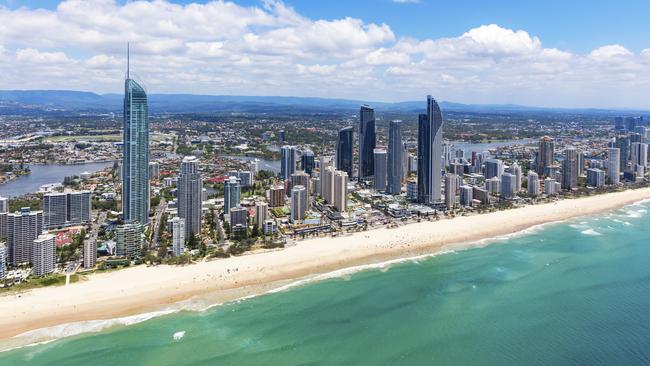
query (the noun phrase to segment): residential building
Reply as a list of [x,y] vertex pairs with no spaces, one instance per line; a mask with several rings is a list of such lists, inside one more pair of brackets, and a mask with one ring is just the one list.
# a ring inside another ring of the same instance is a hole
[[175,217],[170,220],[171,225],[172,243],[172,249],[174,256],[179,256],[185,252],[186,234],[187,233],[186,224],[184,219],[180,217]]
[[527,190],[528,194],[534,197],[539,196],[541,192],[540,185],[539,175],[534,171],[533,170],[529,170],[527,178]]
[[133,259],[141,255],[142,243],[142,225],[138,223],[128,224],[118,225],[116,228],[116,255],[120,257],[125,257],[129,259]]
[[295,146],[286,145],[281,147],[281,174],[280,172],[281,179],[285,181],[289,179],[291,175],[295,172],[296,166],[296,153],[297,151]]
[[554,150],[555,144],[553,139],[548,136],[545,136],[540,139],[538,154],[537,157],[537,172],[540,176],[545,174],[547,168],[554,165]]
[[90,223],[91,219],[92,200],[90,191],[67,191],[65,192],[53,192],[44,194],[42,202],[43,204],[44,228],[49,229],[69,226],[86,224]]
[[43,211],[31,211],[29,207],[24,207],[19,212],[7,214],[6,236],[8,252],[8,263],[12,266],[17,266],[21,264],[31,263],[32,259],[32,252],[33,242],[38,236],[42,234],[43,228]]
[[308,204],[307,191],[305,187],[301,185],[297,185],[292,188],[291,193],[291,221],[294,223],[304,220],[307,210]]
[[[183,160],[181,164],[178,185],[178,216],[185,221],[185,237],[189,237],[200,234],[202,222],[202,205],[203,199],[202,195],[203,185],[201,176],[199,172],[197,157],[191,156],[186,156]],[[228,193],[232,194],[232,187],[229,187],[230,191]],[[228,202],[232,204],[233,200]],[[232,199],[231,195],[228,199]]]
[[33,265],[33,272],[35,276],[41,276],[49,274],[54,271],[56,260],[56,253],[55,236],[51,234],[42,234],[33,240],[33,247],[32,251],[33,259],[32,261]]
[[591,168],[587,170],[587,179],[588,185],[592,187],[599,188],[605,186],[605,172],[599,169],[593,168]]
[[[235,177],[230,176],[229,179],[224,182],[224,213],[229,213],[231,208],[239,206],[241,198],[241,188],[239,180]],[[284,188],[282,188],[282,193],[284,196]]]
[[457,182],[457,175],[449,173],[445,175],[444,184],[445,182],[445,193],[444,191],[445,199],[445,203],[448,209],[454,208],[456,201],[456,195],[458,187]]
[[564,159],[562,163],[562,188],[566,190],[571,190],[577,188],[578,168],[578,154],[576,148],[567,148],[564,153]]
[[615,184],[615,185],[620,183],[621,166],[620,165],[620,148],[608,148],[607,176],[609,184]]
[[385,191],[387,184],[387,151],[384,149],[377,148],[373,150],[374,162],[374,172],[373,189],[380,191]]

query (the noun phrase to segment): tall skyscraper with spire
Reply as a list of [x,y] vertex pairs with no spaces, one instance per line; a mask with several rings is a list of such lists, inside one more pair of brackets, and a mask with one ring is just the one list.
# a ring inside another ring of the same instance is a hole
[[427,98],[427,114],[419,114],[418,133],[418,173],[417,171],[418,202],[423,203],[433,203],[441,200],[442,163],[442,145],[443,123],[442,114],[437,101],[429,95]]
[[138,222],[145,225],[148,221],[149,201],[149,179],[148,175],[149,155],[149,127],[147,94],[143,87],[130,77],[129,53],[127,49],[127,73],[125,81],[124,111],[123,120],[123,148],[122,181],[122,207],[124,220],[128,222]]
[[376,146],[375,114],[374,109],[366,105],[360,106],[359,143],[359,182],[374,175],[374,150]]

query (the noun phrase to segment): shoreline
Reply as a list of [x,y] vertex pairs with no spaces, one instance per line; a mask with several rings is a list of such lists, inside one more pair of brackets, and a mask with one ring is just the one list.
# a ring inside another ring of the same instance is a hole
[[650,187],[575,199],[571,199],[478,215],[464,216],[439,221],[415,223],[390,229],[383,228],[335,238],[317,238],[305,240],[283,250],[255,253],[181,267],[163,265],[154,267],[138,266],[113,272],[90,275],[87,280],[62,287],[46,287],[19,293],[0,295],[0,340],[8,341],[10,348],[57,338],[57,334],[41,334],[39,340],[26,333],[77,322],[104,321],[158,312],[175,307],[183,311],[188,302],[196,307],[187,310],[200,310],[235,300],[281,290],[325,278],[332,272],[351,269],[361,266],[390,265],[384,262],[407,261],[419,256],[433,256],[448,251],[483,247],[508,235],[525,232],[539,226],[609,211],[650,198]]

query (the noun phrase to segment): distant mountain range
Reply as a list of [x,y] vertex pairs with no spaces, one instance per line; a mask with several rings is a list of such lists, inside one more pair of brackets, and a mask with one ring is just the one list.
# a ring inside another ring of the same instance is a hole
[[[182,113],[306,113],[322,114],[352,112],[357,110],[360,105],[369,104],[379,111],[408,112],[422,111],[425,105],[424,100],[392,103],[308,97],[244,96],[222,96],[183,94],[149,94],[149,108],[151,114]],[[47,112],[54,113],[66,113],[93,112],[97,113],[122,112],[123,95],[117,94],[98,94],[90,92],[58,90],[0,90],[0,114],[30,114]],[[465,104],[441,101],[441,108],[446,111],[478,113],[557,112],[624,114],[648,114],[648,111],[593,109],[565,109],[534,107],[509,104]]]

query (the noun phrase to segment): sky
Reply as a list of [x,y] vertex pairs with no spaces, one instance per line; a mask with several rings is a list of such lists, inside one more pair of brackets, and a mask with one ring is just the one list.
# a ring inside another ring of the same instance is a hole
[[131,42],[131,70],[151,93],[185,93],[223,95],[274,95],[328,97],[390,102],[422,99],[429,93],[442,100],[466,103],[506,103],[554,107],[650,108],[650,1],[552,0],[539,1],[421,0],[283,0],[196,1],[182,0],[131,1],[115,0],[0,0],[0,89],[57,89],[120,93],[123,87],[126,42]]

